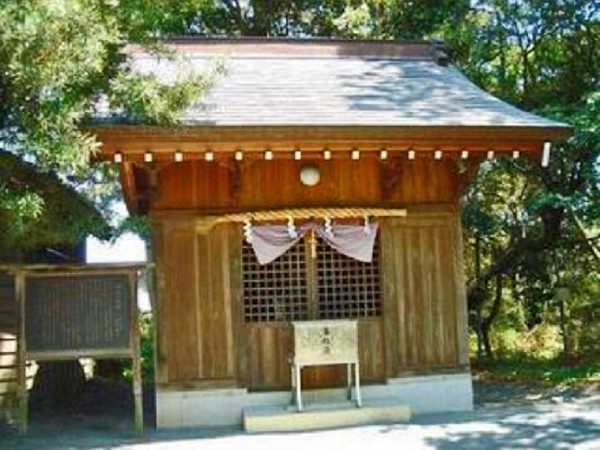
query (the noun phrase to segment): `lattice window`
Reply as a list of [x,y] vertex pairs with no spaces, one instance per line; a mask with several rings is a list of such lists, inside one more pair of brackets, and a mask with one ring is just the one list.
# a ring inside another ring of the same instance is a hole
[[381,315],[381,297],[379,267],[379,249],[378,240],[375,244],[372,263],[366,263],[350,258],[338,252],[319,239],[317,247],[316,279],[317,289],[318,315],[322,319],[372,317]]
[[377,239],[374,250],[372,263],[364,263],[348,257],[338,252],[317,237],[316,260],[311,260],[311,244],[303,239],[284,254],[271,263],[260,266],[251,245],[244,241],[242,249],[242,268],[244,315],[246,322],[285,322],[295,320],[376,317],[381,315],[381,291],[379,269],[379,247]]
[[250,244],[244,242],[242,249],[242,269],[244,308],[244,317],[247,322],[268,322],[302,320],[308,319],[308,293],[306,260],[304,239],[272,263],[260,266]]

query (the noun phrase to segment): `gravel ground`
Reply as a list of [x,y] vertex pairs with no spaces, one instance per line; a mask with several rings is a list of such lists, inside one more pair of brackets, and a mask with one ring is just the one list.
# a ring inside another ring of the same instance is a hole
[[143,438],[136,438],[133,432],[130,414],[122,410],[112,410],[110,415],[71,413],[67,415],[48,415],[33,417],[30,433],[25,437],[17,437],[13,431],[0,431],[0,448],[28,449],[102,449],[106,448],[137,449],[208,449],[212,450],[231,449],[257,450],[274,449],[361,449],[370,448],[421,449],[558,449],[600,450],[600,393],[597,388],[565,388],[512,384],[491,384],[474,381],[476,410],[469,413],[440,414],[415,417],[410,424],[368,426],[300,433],[271,433],[248,435],[237,429],[156,431],[149,428]]
[[502,382],[480,381],[475,378],[473,382],[474,394],[474,399],[476,408],[495,406],[535,405],[542,403],[557,403],[581,400],[596,396],[600,396],[600,385],[565,386],[546,384],[532,384],[508,382]]

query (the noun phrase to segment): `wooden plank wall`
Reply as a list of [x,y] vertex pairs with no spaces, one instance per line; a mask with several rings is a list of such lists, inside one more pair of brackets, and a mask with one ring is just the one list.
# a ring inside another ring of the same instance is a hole
[[[290,387],[291,330],[289,324],[281,323],[247,324],[243,323],[240,270],[242,233],[239,225],[221,224],[209,231],[198,232],[190,219],[183,221],[165,221],[154,231],[161,230],[161,238],[155,241],[159,274],[159,367],[158,383],[161,388],[242,386],[255,390],[286,389]],[[442,207],[412,208],[406,218],[381,219],[381,265],[383,289],[383,317],[361,319],[359,323],[361,370],[364,382],[374,382],[405,375],[443,370],[464,370],[468,365],[466,342],[466,304],[463,285],[459,217],[454,207],[447,205]],[[342,368],[333,369],[309,368],[302,374],[307,387],[342,385],[345,376]]]
[[[245,161],[240,164],[239,180],[235,182],[231,167],[217,162],[191,161],[166,165],[159,171],[159,184],[152,210],[190,210],[212,212],[278,208],[292,206],[334,205],[338,206],[367,205],[387,206],[430,203],[451,203],[455,201],[459,181],[456,172],[456,162],[450,160],[434,161],[427,159],[382,162],[374,158],[365,158],[358,161],[347,159],[325,161],[263,160]],[[321,182],[315,186],[307,187],[301,184],[299,175],[302,166],[309,163],[317,165],[321,172]],[[390,183],[389,194],[385,195],[383,186]]]
[[[466,344],[466,302],[463,288],[459,217],[452,207],[446,207],[421,210],[413,209],[406,219],[383,219],[381,228],[382,280],[384,288],[384,309],[382,318],[361,319],[359,323],[361,374],[365,382],[374,382],[401,376],[445,370],[452,371],[465,369],[468,364]],[[252,324],[247,327],[245,346],[249,361],[248,371],[244,385],[261,390],[290,388],[289,362],[292,337],[290,328],[284,324]],[[343,385],[345,374],[343,368],[308,368],[303,372],[303,382],[306,387],[323,387]]]
[[[206,234],[197,233],[189,222],[165,223],[154,228],[163,236],[154,240],[157,257],[159,300],[157,355],[158,367],[157,380],[160,388],[177,387],[195,388],[238,385],[257,390],[286,389],[290,386],[289,360],[291,356],[291,330],[289,324],[280,323],[264,324],[247,324],[243,322],[240,269],[242,232],[239,225],[219,225]],[[385,379],[385,350],[382,318],[365,318],[360,321],[359,330],[361,342],[361,371],[365,381],[381,381]],[[303,376],[307,387],[343,385],[345,373],[342,369],[309,368]]]
[[[286,324],[244,324],[241,307],[241,231],[239,225],[223,224],[205,231],[194,220],[208,213],[310,206],[359,206],[408,207],[408,218],[382,221],[382,281],[384,288],[384,310],[381,318],[360,321],[362,375],[366,381],[379,381],[407,374],[467,368],[465,303],[457,197],[461,181],[454,161],[425,159],[381,161],[365,157],[357,161],[338,159],[327,161],[261,160],[243,161],[237,169],[229,163],[194,160],[166,165],[159,172],[157,193],[152,205],[154,240],[158,278],[157,382],[160,388],[239,386],[254,389],[284,389],[290,386],[289,367],[291,331]],[[341,372],[311,368],[303,375],[307,386],[324,386],[339,382]],[[301,185],[299,175],[302,164],[317,164],[321,169],[321,182],[312,188]],[[191,214],[179,214],[175,211],[187,211]]]
[[230,261],[239,260],[240,256],[230,256],[230,250],[240,246],[238,226],[224,225],[216,227],[206,234],[198,234],[189,223],[176,227],[163,226],[164,235],[155,241],[158,271],[159,310],[158,323],[160,332],[157,343],[158,383],[205,383],[209,385],[236,385],[237,362],[233,310],[235,294],[232,282]]
[[255,390],[267,390],[288,389],[290,385],[290,362],[293,341],[291,325],[284,323],[268,323],[258,324],[244,324],[241,331],[246,337],[240,351],[248,355],[244,367],[240,367],[242,379],[242,383]]
[[16,399],[18,388],[18,353],[17,349],[18,317],[18,309],[14,289],[14,279],[12,275],[0,274],[0,423],[3,418],[10,417],[16,408]]
[[384,285],[384,308],[387,360],[387,375],[391,378],[407,374],[437,371],[441,369],[454,370],[468,366],[466,334],[466,302],[462,272],[462,255],[459,217],[457,213],[432,211],[422,213],[412,212],[405,218],[384,220],[381,229],[383,281]]

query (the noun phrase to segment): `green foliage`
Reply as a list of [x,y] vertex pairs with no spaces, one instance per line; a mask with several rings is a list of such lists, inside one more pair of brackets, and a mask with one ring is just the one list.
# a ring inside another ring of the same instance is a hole
[[137,2],[114,2],[99,0],[5,0],[0,11],[0,156],[13,157],[11,168],[19,166],[30,175],[15,182],[10,171],[0,171],[0,213],[4,230],[1,245],[19,247],[54,243],[66,238],[69,243],[87,233],[96,234],[100,228],[96,224],[99,214],[90,207],[76,209],[78,225],[68,222],[74,214],[56,215],[47,208],[56,203],[56,192],[46,191],[44,179],[53,178],[59,182],[51,184],[58,190],[60,185],[67,200],[74,189],[94,200],[101,200],[102,207],[118,197],[116,177],[105,170],[90,169],[89,157],[98,147],[97,140],[82,127],[93,113],[95,104],[102,99],[108,100],[112,109],[129,122],[173,125],[177,122],[177,113],[200,96],[223,70],[223,64],[217,64],[209,74],[192,76],[164,86],[150,77],[134,73],[127,64],[129,56],[127,44],[141,44],[154,51],[162,51],[156,40],[156,16],[140,14]]
[[198,98],[213,85],[219,75],[223,74],[226,70],[225,61],[217,61],[209,72],[189,78],[183,82],[179,82],[172,86],[159,81],[154,76],[137,74],[130,71],[122,71],[114,78],[109,95],[109,102],[114,111],[125,111],[125,121],[136,123],[143,123],[152,125],[173,126],[178,124],[179,114],[187,106]]
[[[0,236],[0,249],[8,249],[16,241],[22,240],[19,248],[27,250],[40,246],[74,244],[91,232],[106,239],[111,233],[101,214],[95,209],[91,202],[80,195],[52,173],[40,173],[34,165],[25,163],[12,154],[0,152],[0,184],[0,197]],[[24,235],[28,238],[23,240]]]
[[531,329],[519,330],[515,327],[508,326],[502,330],[502,325],[498,324],[495,329],[492,335],[492,341],[496,351],[496,357],[502,359],[511,357],[512,355],[519,354],[527,355],[535,359],[559,359],[562,348],[561,343],[560,329],[555,325],[551,325],[547,322],[542,322]]
[[136,234],[146,242],[151,242],[151,225],[149,220],[147,216],[129,216],[123,220],[118,227],[117,231],[118,235],[129,232]]
[[417,2],[404,0],[287,0],[272,2],[261,0],[236,1],[184,0],[179,1],[161,0],[150,2],[139,0],[120,1],[122,8],[138,11],[135,15],[130,16],[131,28],[137,30],[136,35],[144,35],[151,26],[156,35],[187,35],[192,34],[228,36],[323,36],[420,40],[426,38],[439,36],[441,26],[450,27],[465,16],[470,8],[469,0],[426,0]]
[[149,32],[154,36],[199,34],[203,35],[279,36],[331,36],[335,31],[334,20],[342,14],[346,6],[352,3],[345,0],[286,0],[273,2],[261,0],[238,1],[186,0],[175,1],[169,0],[158,0],[150,2],[142,0],[121,0],[120,5],[123,10],[133,12],[126,15],[131,31],[131,35],[135,37],[147,36]]
[[151,313],[144,313],[140,315],[140,350],[142,365],[142,372],[143,380],[148,383],[152,383],[154,380],[154,325]]
[[[142,380],[144,384],[152,384],[154,381],[154,325],[152,315],[149,311],[144,313],[140,314],[139,320],[140,342],[140,352],[142,368]],[[125,364],[123,370],[123,378],[127,380],[131,380],[133,376],[131,361],[128,360]]]
[[[582,333],[577,332],[577,323],[591,324],[596,319],[589,317],[593,308],[600,309],[600,298],[576,291],[575,286],[598,284],[591,276],[600,263],[596,247],[600,217],[600,135],[599,131],[600,27],[597,19],[600,7],[596,2],[573,0],[562,2],[493,0],[476,2],[466,16],[452,28],[442,27],[441,31],[458,65],[479,85],[515,105],[570,124],[574,127],[574,136],[554,146],[549,167],[541,168],[539,164],[520,161],[506,161],[484,164],[464,199],[463,213],[470,306],[476,308],[483,303],[484,315],[492,310],[492,280],[499,275],[507,293],[504,297],[503,308],[494,326],[500,334],[505,333],[510,339],[494,342],[500,352],[514,343],[514,333],[524,333],[521,326],[533,331],[544,327],[556,331],[561,322],[554,294],[555,284],[566,284],[572,288],[573,295],[566,306],[566,329],[574,353],[589,354],[592,350],[590,343],[600,338],[596,327],[590,326]],[[519,350],[544,351],[546,346],[543,338],[537,346],[520,343]],[[524,321],[503,322],[501,318],[512,310]],[[555,334],[556,339],[563,340],[562,334]],[[528,340],[520,334],[519,341]],[[477,248],[479,259],[474,258]]]
[[413,40],[444,38],[443,30],[452,30],[463,21],[471,7],[469,0],[425,0],[416,2],[408,0],[372,0],[364,2],[356,2],[367,6],[370,12],[373,31],[374,36],[386,39]]
[[538,382],[566,385],[597,384],[600,380],[600,365],[596,363],[583,363],[572,365],[565,365],[559,360],[554,359],[534,358],[529,354],[523,355],[515,354],[510,358],[488,362],[476,368],[480,376],[489,379],[518,382]]
[[580,273],[568,273],[576,282],[570,283],[571,289],[571,297],[569,301],[568,310],[569,317],[571,338],[573,342],[574,350],[581,358],[600,361],[600,309],[599,305],[600,293],[600,271],[596,270],[589,270],[589,268],[598,267],[597,262],[596,265],[588,265],[587,267],[577,268]]
[[443,31],[443,36],[452,50],[456,60],[472,79],[501,97],[529,109],[534,109],[552,104],[574,103],[580,100],[582,95],[596,88],[598,73],[598,25],[597,16],[599,7],[597,2],[578,0],[555,1],[529,0],[516,2],[509,0],[476,1],[463,20],[454,23]]
[[364,38],[372,37],[375,33],[375,23],[371,14],[369,7],[365,2],[357,6],[346,5],[345,9],[341,15],[332,22],[338,33],[351,37]]
[[97,147],[94,139],[79,128],[79,123],[90,107],[98,84],[105,84],[103,78],[110,62],[107,47],[117,45],[119,36],[111,33],[111,24],[106,21],[97,5],[74,1],[35,2],[6,1],[0,11],[0,82],[2,97],[0,104],[0,127],[7,136],[2,140],[10,142],[11,146],[4,145],[4,151],[11,150],[16,153],[28,156],[42,168],[57,167],[70,173],[85,166],[89,152]]

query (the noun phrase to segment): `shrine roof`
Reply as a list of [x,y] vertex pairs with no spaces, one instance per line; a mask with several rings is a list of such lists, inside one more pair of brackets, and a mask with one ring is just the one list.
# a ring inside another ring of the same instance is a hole
[[[227,73],[217,76],[214,88],[182,113],[181,122],[189,126],[377,126],[406,127],[531,127],[568,133],[568,126],[521,110],[495,97],[476,86],[448,61],[444,53],[434,44],[385,41],[234,39],[179,39],[167,40],[167,45],[183,58],[158,57],[140,49],[133,49],[131,63],[134,71],[157,76],[163,83],[171,83],[190,74],[201,73],[221,59]],[[109,112],[107,105],[101,105],[95,114],[96,124],[118,124],[123,119]]]

